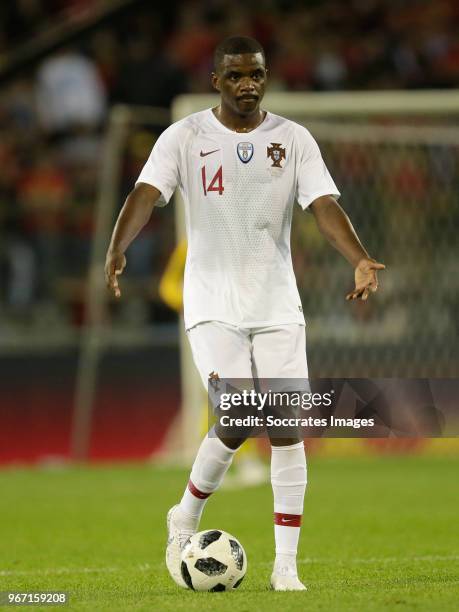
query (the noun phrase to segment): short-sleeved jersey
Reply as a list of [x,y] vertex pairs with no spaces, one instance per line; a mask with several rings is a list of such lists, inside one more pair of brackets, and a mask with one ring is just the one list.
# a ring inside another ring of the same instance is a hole
[[316,142],[305,128],[291,121],[268,112],[260,125],[249,133],[239,133],[226,128],[216,117],[210,108],[172,124],[158,139],[137,181],[153,185],[162,193],[157,205],[166,205],[178,185],[184,198],[188,248],[184,281],[184,306],[185,328],[190,328],[203,321],[216,320],[246,328],[293,323],[305,324],[292,264],[290,245],[290,235],[293,207],[295,200],[305,209],[318,197],[329,194],[338,197],[339,193],[325,165]]

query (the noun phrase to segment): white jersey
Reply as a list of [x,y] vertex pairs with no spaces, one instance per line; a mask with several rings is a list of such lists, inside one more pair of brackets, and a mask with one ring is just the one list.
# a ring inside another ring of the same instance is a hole
[[263,122],[249,133],[237,133],[225,127],[210,109],[189,116],[171,125],[158,139],[137,181],[155,186],[162,194],[156,205],[166,205],[178,185],[184,198],[188,247],[184,283],[184,306],[185,328],[190,328],[201,322],[215,320],[246,328],[295,323],[305,324],[291,259],[290,234],[293,206],[295,199],[304,210],[318,197],[329,194],[339,197],[339,193],[325,165],[316,142],[305,127],[268,112]]

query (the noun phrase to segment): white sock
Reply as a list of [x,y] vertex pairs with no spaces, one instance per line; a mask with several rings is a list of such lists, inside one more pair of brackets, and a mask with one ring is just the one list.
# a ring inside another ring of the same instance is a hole
[[230,466],[235,452],[235,450],[228,448],[218,437],[206,435],[201,444],[194,462],[188,483],[179,506],[182,513],[187,521],[193,528],[197,528],[207,499],[220,485],[226,472]]
[[306,461],[303,442],[300,443],[288,446],[272,446],[271,465],[271,478],[274,500],[274,529],[276,552],[276,558],[274,566],[274,572],[292,575],[297,575],[296,564],[296,559],[307,479]]

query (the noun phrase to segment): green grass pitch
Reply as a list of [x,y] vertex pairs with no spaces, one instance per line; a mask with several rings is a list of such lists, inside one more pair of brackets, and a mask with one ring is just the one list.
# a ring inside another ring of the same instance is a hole
[[299,571],[309,590],[301,593],[272,593],[268,588],[273,552],[272,503],[270,485],[235,491],[220,491],[209,500],[201,528],[223,528],[241,539],[248,555],[248,573],[239,590],[229,593],[197,593],[174,586],[164,566],[165,512],[178,499],[187,478],[187,471],[141,465],[43,470],[5,470],[0,472],[0,591],[69,591],[71,610],[175,610],[259,611],[271,609],[321,611],[459,610],[459,458],[408,457],[314,458],[309,461],[309,481],[299,555]]

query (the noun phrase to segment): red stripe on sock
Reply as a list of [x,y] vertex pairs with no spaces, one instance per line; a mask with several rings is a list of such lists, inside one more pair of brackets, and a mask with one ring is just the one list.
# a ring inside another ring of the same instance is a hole
[[278,513],[274,512],[274,524],[289,527],[300,527],[301,525],[302,515],[290,514]]
[[212,493],[206,493],[201,491],[196,487],[195,486],[191,480],[189,480],[188,484],[188,488],[191,493],[196,497],[200,499],[204,499],[208,498],[211,494]]

